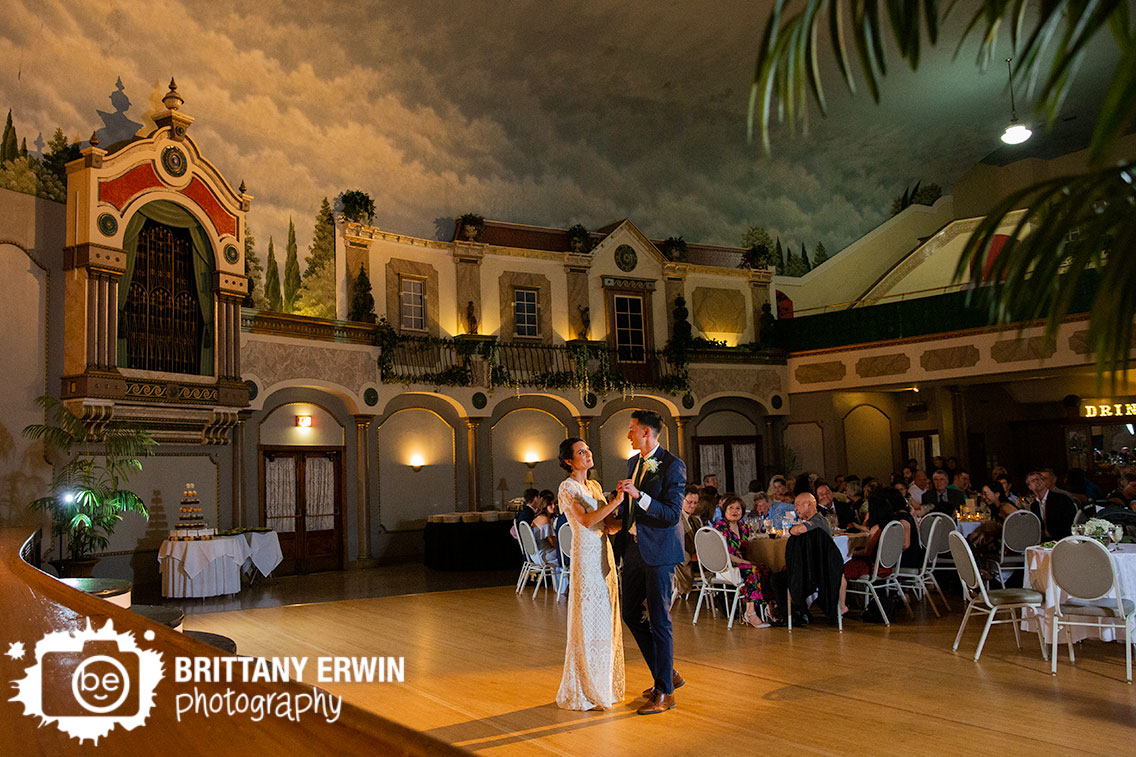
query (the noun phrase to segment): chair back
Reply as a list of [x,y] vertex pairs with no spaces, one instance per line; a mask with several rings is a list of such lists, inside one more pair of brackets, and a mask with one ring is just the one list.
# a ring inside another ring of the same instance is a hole
[[1058,587],[1072,597],[1085,600],[1096,600],[1105,596],[1116,587],[1116,573],[1112,557],[1103,545],[1095,539],[1082,536],[1069,536],[1058,542],[1053,548],[1051,562],[1053,578]]
[[1030,546],[1035,546],[1041,543],[1042,529],[1040,518],[1029,510],[1019,510],[1010,514],[1004,522],[1002,533],[1002,554],[1004,558],[1006,551],[1022,553]]
[[892,521],[884,526],[877,546],[875,565],[872,576],[873,581],[877,578],[881,568],[894,568],[899,561],[903,550],[903,536],[902,523],[898,521]]
[[561,565],[565,564],[565,560],[571,559],[572,539],[572,533],[571,524],[567,522],[562,524],[557,533],[557,542],[561,557]]
[[940,518],[925,518],[920,525],[920,531],[923,532],[923,523],[929,523],[926,533],[926,539],[923,543],[924,547],[924,558],[921,573],[927,573],[933,565],[940,553],[949,550],[948,533],[949,535],[948,525]]
[[713,574],[723,573],[732,566],[725,538],[721,533],[711,527],[707,526],[699,529],[695,535],[695,545],[697,557],[700,566]]
[[543,562],[540,558],[540,552],[536,544],[536,540],[531,526],[528,522],[522,521],[518,523],[517,529],[523,551],[526,557],[531,561],[539,564]]
[[960,532],[951,530],[948,535],[949,548],[960,579],[966,588],[968,599],[975,595],[979,595],[984,603],[989,607],[990,603],[988,595],[971,548],[965,537]]
[[949,544],[946,538],[946,534],[953,530],[957,530],[957,525],[954,519],[945,513],[939,512],[932,512],[923,517],[919,525],[920,538],[922,543],[926,549],[929,545],[930,531],[931,527],[935,520],[940,519],[944,521],[943,535],[939,544],[939,548],[935,554],[941,554],[949,551]]

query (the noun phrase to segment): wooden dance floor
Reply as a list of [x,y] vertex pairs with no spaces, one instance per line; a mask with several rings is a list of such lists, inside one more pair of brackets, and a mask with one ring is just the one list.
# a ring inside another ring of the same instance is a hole
[[566,617],[565,603],[543,589],[537,599],[499,587],[189,615],[185,628],[222,633],[235,639],[240,654],[259,656],[404,656],[404,684],[322,684],[324,688],[355,704],[469,750],[489,754],[635,755],[726,754],[1122,753],[1131,749],[1136,717],[1136,687],[1125,684],[1123,645],[1089,642],[1077,645],[1078,662],[1072,666],[1063,647],[1056,679],[1042,660],[1035,635],[1023,635],[1023,650],[1016,650],[1010,626],[994,626],[979,664],[972,660],[981,626],[973,619],[957,655],[949,649],[961,618],[960,601],[943,620],[918,610],[915,622],[900,609],[900,622],[889,629],[849,619],[843,635],[823,624],[797,629],[754,629],[741,625],[727,632],[725,617],[703,613],[698,626],[691,626],[695,598],[675,606],[676,668],[687,680],[674,711],[648,717],[635,716],[638,694],[651,680],[630,635],[625,635],[628,699],[611,712],[564,712],[554,705],[562,667]]

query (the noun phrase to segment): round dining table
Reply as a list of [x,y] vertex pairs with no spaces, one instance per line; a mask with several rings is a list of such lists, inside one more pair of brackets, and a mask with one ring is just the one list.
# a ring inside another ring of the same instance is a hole
[[[785,559],[788,537],[763,534],[746,542],[745,550],[746,558],[752,562],[764,564],[773,572],[781,571],[785,566]],[[842,555],[844,562],[848,562],[853,548],[867,540],[867,534],[859,532],[850,532],[834,534],[833,539]]]
[[[1024,582],[1024,587],[1036,589],[1044,595],[1044,612],[1047,620],[1042,630],[1048,642],[1050,638],[1054,609],[1059,603],[1067,600],[1067,595],[1058,588],[1053,578],[1051,560],[1052,548],[1033,546],[1026,549],[1025,558],[1027,569]],[[1116,569],[1117,580],[1122,598],[1136,601],[1136,544],[1119,544],[1110,554]],[[1098,638],[1105,641],[1113,641],[1124,637],[1123,630],[1117,631],[1105,625],[1100,629],[1087,626],[1071,626],[1074,642],[1087,638]],[[1033,631],[1033,621],[1026,621],[1023,627]],[[1110,592],[1108,597],[1115,598],[1115,592]]]

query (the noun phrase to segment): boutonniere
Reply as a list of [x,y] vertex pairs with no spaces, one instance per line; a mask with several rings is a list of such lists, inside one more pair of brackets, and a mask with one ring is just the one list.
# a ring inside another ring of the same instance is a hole
[[648,458],[644,463],[644,467],[647,473],[653,474],[657,472],[659,465],[659,461],[654,458]]

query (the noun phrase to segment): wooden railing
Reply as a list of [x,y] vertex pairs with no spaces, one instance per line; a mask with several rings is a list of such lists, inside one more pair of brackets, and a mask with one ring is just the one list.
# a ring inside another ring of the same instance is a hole
[[[271,716],[253,723],[245,716],[206,715],[187,712],[178,717],[174,696],[187,686],[210,696],[231,689],[251,696],[311,693],[312,686],[301,683],[174,683],[173,662],[176,657],[224,656],[221,651],[104,600],[77,591],[26,563],[21,552],[32,551],[27,529],[0,529],[0,638],[5,652],[17,641],[26,649],[21,661],[2,657],[5,680],[23,679],[22,669],[35,664],[35,646],[48,632],[80,630],[89,622],[100,629],[110,620],[116,632],[130,632],[140,647],[161,652],[165,674],[156,689],[154,706],[144,725],[127,732],[120,725],[99,740],[97,750],[89,740],[83,745],[53,724],[42,725],[37,717],[25,714],[23,704],[10,701],[10,694],[0,698],[0,753],[58,755],[104,752],[108,754],[236,755],[458,755],[467,752],[344,702],[335,723],[311,712],[296,721]],[[44,691],[70,692],[70,670],[44,665]]]

